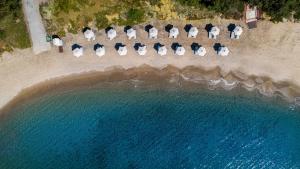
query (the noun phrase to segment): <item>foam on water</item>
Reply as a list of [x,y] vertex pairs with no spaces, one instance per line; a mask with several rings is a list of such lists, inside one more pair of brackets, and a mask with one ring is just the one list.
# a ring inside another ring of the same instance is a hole
[[215,91],[196,89],[187,89],[175,87],[170,88],[166,87],[160,88],[147,87],[142,88],[142,82],[136,82],[130,87],[111,86],[67,91],[59,94],[51,94],[31,100],[13,109],[8,116],[0,120],[0,169],[28,169],[41,168],[48,169],[52,168],[69,169],[83,168],[94,169],[98,168],[105,169],[132,168],[151,169],[168,168],[172,169],[181,168],[191,169],[208,168],[300,168],[300,111],[296,108],[292,110],[286,105],[275,99],[264,98],[257,93]]

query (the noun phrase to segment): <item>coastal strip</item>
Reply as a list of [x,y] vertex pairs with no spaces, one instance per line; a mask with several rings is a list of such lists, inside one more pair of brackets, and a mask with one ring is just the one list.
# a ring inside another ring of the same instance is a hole
[[[135,26],[137,33],[137,39],[129,41],[122,27],[116,27],[119,36],[111,41],[107,40],[105,30],[97,31],[95,41],[88,42],[82,34],[75,35],[69,34],[62,40],[66,43],[64,53],[59,53],[57,47],[39,55],[34,55],[30,49],[22,50],[16,50],[12,53],[5,53],[0,63],[0,77],[2,77],[0,83],[0,107],[5,106],[23,90],[37,84],[54,79],[91,72],[102,72],[120,69],[124,71],[147,65],[158,70],[162,70],[169,66],[176,68],[183,72],[192,67],[200,70],[194,72],[209,72],[218,69],[219,75],[215,78],[208,76],[210,84],[225,84],[237,85],[231,79],[238,77],[238,84],[244,83],[249,89],[254,86],[262,92],[270,91],[266,93],[275,94],[271,91],[285,91],[283,95],[295,97],[300,96],[295,93],[300,86],[300,60],[298,56],[300,52],[300,35],[298,32],[300,29],[300,24],[290,23],[283,23],[275,24],[265,21],[259,23],[259,28],[254,30],[245,30],[242,37],[237,41],[230,40],[228,32],[226,28],[231,23],[242,25],[239,21],[221,20],[217,21],[197,22],[191,24],[198,26],[200,31],[197,38],[187,38],[186,32],[181,32],[177,39],[172,39],[168,38],[168,33],[164,31],[165,22],[152,22],[160,31],[158,39],[148,39],[147,33],[144,29],[145,25],[139,25]],[[171,45],[176,42],[182,44],[187,50],[194,41],[207,48],[207,55],[203,57],[195,56],[191,50],[186,51],[185,56],[176,56],[172,50]],[[136,42],[143,43],[150,47],[159,42],[164,43],[170,52],[164,56],[158,55],[155,50],[149,50],[145,56],[139,56],[133,47]],[[206,22],[214,22],[221,30],[220,37],[215,40],[208,39],[205,29]],[[212,48],[215,43],[222,43],[229,47],[231,54],[227,57],[219,57]],[[71,46],[75,43],[81,44],[85,49],[83,57],[76,58],[72,55]],[[100,43],[105,45],[107,53],[102,58],[97,57],[93,49],[94,43]],[[115,43],[123,43],[130,47],[126,56],[119,56],[115,48]],[[199,81],[206,74],[196,73],[190,73],[194,76],[187,76],[184,72],[180,78],[188,80]],[[180,30],[184,30],[185,23],[175,21],[170,24],[176,25]],[[266,87],[257,88],[257,84]],[[276,89],[271,90],[275,83]]]
[[145,65],[140,67],[127,69],[117,68],[111,70],[100,72],[91,72],[71,75],[64,77],[59,77],[36,84],[23,90],[0,110],[0,115],[3,116],[7,115],[6,113],[21,103],[22,104],[39,97],[45,95],[48,93],[56,93],[63,92],[80,88],[89,88],[105,83],[118,83],[124,81],[128,81],[144,83],[148,83],[150,82],[158,85],[164,83],[163,86],[170,85],[181,87],[183,83],[187,83],[197,88],[206,88],[212,90],[220,89],[227,90],[231,90],[237,88],[243,88],[248,91],[257,91],[261,94],[268,97],[273,97],[275,96],[280,97],[293,104],[296,97],[300,95],[300,91],[297,87],[287,83],[281,83],[279,84],[273,83],[271,79],[266,77],[257,77],[253,76],[249,77],[236,72],[231,72],[224,77],[221,72],[219,67],[208,71],[192,66],[181,69],[172,66],[168,66],[162,69],[158,69]]

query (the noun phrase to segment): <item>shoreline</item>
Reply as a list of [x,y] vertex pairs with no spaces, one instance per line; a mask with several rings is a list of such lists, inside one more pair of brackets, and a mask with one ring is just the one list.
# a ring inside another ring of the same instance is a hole
[[[25,103],[31,99],[35,99],[48,94],[53,93],[73,90],[93,87],[101,83],[113,83],[125,81],[131,81],[161,83],[163,78],[169,84],[174,84],[179,86],[185,82],[197,87],[201,90],[203,86],[205,90],[226,90],[230,91],[239,88],[245,91],[254,92],[258,92],[262,95],[268,97],[279,97],[288,103],[293,103],[295,97],[300,95],[300,91],[295,88],[288,83],[277,84],[272,82],[270,78],[264,77],[243,77],[245,80],[233,73],[231,73],[224,77],[222,75],[219,68],[216,68],[212,70],[206,71],[202,69],[194,67],[188,67],[181,69],[172,66],[168,66],[162,69],[159,69],[145,65],[137,68],[123,69],[113,69],[108,71],[96,72],[87,72],[78,74],[74,74],[64,77],[59,77],[44,81],[40,83],[31,86],[22,90],[17,96],[12,99],[4,106],[0,110],[0,117],[7,115],[13,107],[17,106],[20,103]],[[263,83],[259,82],[256,82],[260,80],[264,81]]]
[[[290,96],[299,97],[300,85],[300,60],[297,56],[300,52],[300,23],[283,23],[275,24],[265,21],[260,22],[258,28],[253,30],[245,30],[240,40],[230,40],[228,37],[227,24],[232,23],[243,25],[242,21],[224,20],[207,20],[202,22],[188,22],[184,23],[176,21],[168,22],[177,26],[180,30],[180,36],[176,39],[171,39],[167,38],[167,34],[163,29],[167,23],[158,21],[151,23],[159,29],[159,38],[155,40],[151,40],[147,38],[147,34],[143,29],[146,24],[134,26],[137,30],[138,38],[135,40],[128,40],[124,32],[122,27],[117,27],[118,37],[112,41],[107,40],[104,30],[96,32],[96,41],[88,42],[84,38],[82,34],[74,35],[69,34],[63,39],[66,45],[63,54],[58,53],[58,49],[53,47],[51,51],[46,52],[39,55],[34,55],[30,49],[20,50],[16,50],[12,53],[5,53],[0,61],[0,91],[1,95],[0,102],[0,112],[3,107],[8,104],[25,90],[35,85],[70,76],[99,72],[112,71],[116,69],[124,71],[139,68],[146,65],[155,69],[164,70],[169,66],[173,69],[180,69],[182,74],[182,79],[198,82],[205,80],[210,82],[212,86],[225,83],[234,85],[234,81],[243,81],[238,83],[243,85],[250,90],[257,84],[260,92],[270,95],[278,92],[290,99]],[[213,23],[221,28],[221,36],[216,40],[209,40],[205,31],[205,23]],[[183,28],[186,23],[191,23],[199,28],[199,34],[196,39],[187,38]],[[202,57],[195,56],[190,49],[190,46],[194,41],[206,47],[208,52],[206,56]],[[230,51],[230,55],[226,57],[217,56],[212,47],[215,43],[220,43],[229,47]],[[171,44],[175,42],[181,43],[187,50],[185,56],[176,56],[171,49]],[[152,48],[155,42],[160,42],[166,45],[169,53],[165,56],[159,56]],[[70,48],[73,43],[77,43],[83,46],[85,50],[83,56],[79,58],[73,57]],[[105,45],[107,51],[106,55],[101,58],[97,57],[92,48],[95,43],[100,43]],[[134,44],[138,42],[145,43],[148,47],[148,53],[144,56],[139,56],[133,48]],[[113,47],[117,43],[125,43],[128,47],[128,54],[125,56],[119,56]],[[199,70],[193,71],[187,69],[197,69]],[[190,71],[194,73],[186,73]],[[210,73],[214,75],[206,75]]]

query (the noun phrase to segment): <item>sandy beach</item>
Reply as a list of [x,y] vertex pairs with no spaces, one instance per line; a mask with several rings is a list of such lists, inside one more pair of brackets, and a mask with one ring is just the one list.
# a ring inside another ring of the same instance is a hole
[[[199,28],[199,33],[196,39],[191,38],[187,38],[187,33],[183,30],[186,23],[180,22],[169,22],[179,28],[180,34],[177,39],[168,39],[168,33],[163,29],[167,22],[157,22],[151,23],[159,29],[159,35],[158,39],[149,39],[143,25],[134,26],[137,30],[137,39],[133,40],[128,40],[126,35],[123,30],[123,27],[117,27],[118,37],[110,42],[107,38],[104,30],[96,31],[96,40],[89,42],[84,38],[82,34],[74,35],[68,35],[63,39],[65,43],[63,54],[59,53],[57,47],[52,47],[51,51],[34,56],[31,49],[20,50],[16,49],[13,53],[5,53],[0,61],[0,109],[5,106],[23,90],[37,84],[57,78],[61,78],[66,76],[94,72],[113,71],[116,67],[120,71],[135,68],[149,66],[159,70],[170,66],[178,68],[178,71],[183,79],[196,81],[199,80],[205,80],[212,84],[217,83],[225,84],[224,86],[236,85],[237,80],[244,88],[253,89],[257,89],[267,95],[273,95],[276,91],[290,98],[300,96],[294,91],[298,91],[300,87],[300,60],[299,56],[300,50],[300,23],[282,23],[274,24],[270,22],[264,21],[259,22],[257,29],[249,30],[245,28],[246,26],[241,22],[230,20],[219,20],[209,21],[204,20],[195,22],[188,22]],[[244,32],[240,40],[230,40],[227,27],[230,23],[241,24],[244,28]],[[209,23],[211,23],[221,28],[221,36],[216,40],[209,40],[204,26]],[[190,46],[194,41],[204,46],[208,51],[207,55],[203,57],[195,56],[192,51]],[[220,43],[227,46],[230,50],[229,56],[225,57],[221,57],[217,55],[213,48],[215,43]],[[184,56],[176,56],[170,47],[174,42],[178,42],[186,48],[186,52]],[[71,46],[74,42],[84,47],[84,56],[76,58],[72,55]],[[153,48],[153,45],[158,42],[166,45],[169,53],[165,56],[159,56]],[[147,44],[148,51],[145,56],[139,56],[133,47],[137,42]],[[92,47],[97,43],[105,45],[106,51],[106,55],[100,58],[95,55]],[[114,47],[116,43],[121,43],[126,44],[129,50],[127,56],[119,56]],[[212,71],[218,74],[210,75]]]

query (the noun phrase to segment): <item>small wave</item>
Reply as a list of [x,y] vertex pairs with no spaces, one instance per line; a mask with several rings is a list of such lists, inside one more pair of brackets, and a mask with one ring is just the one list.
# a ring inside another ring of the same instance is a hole
[[224,79],[222,79],[222,81],[225,85],[226,86],[235,86],[237,83],[237,81],[234,81],[230,83],[228,81]]
[[239,81],[234,81],[230,82],[222,78],[221,79],[215,80],[210,80],[208,83],[208,84],[210,88],[214,88],[219,85],[220,86],[224,89],[227,90],[231,90],[237,86],[238,82]]
[[295,97],[295,102],[294,100],[295,104],[295,105],[300,106],[300,97]]
[[221,83],[225,84],[223,85],[225,86],[229,86],[227,87],[231,86],[235,86],[238,82],[237,81],[229,82],[226,80],[222,78],[221,79],[215,80],[211,80],[209,81],[209,85],[217,85]]
[[184,76],[186,75],[181,74],[181,78],[186,81],[190,81],[195,83],[199,83],[204,81],[204,79],[200,78],[191,78]]
[[289,106],[289,108],[292,112],[293,111],[296,109],[296,105],[294,104],[293,104]]
[[221,81],[221,79],[217,79],[219,80],[209,80],[208,84],[213,86],[218,85]]

